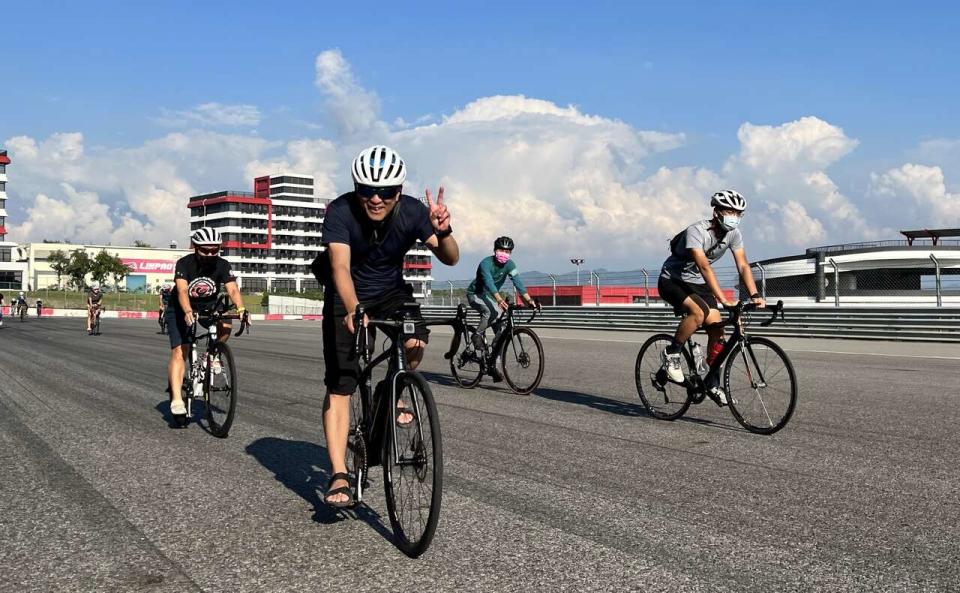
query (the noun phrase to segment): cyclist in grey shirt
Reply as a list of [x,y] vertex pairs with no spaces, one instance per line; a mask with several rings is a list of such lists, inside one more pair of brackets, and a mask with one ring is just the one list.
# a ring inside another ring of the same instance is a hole
[[[660,297],[672,305],[679,314],[686,314],[675,334],[673,343],[665,349],[664,366],[671,381],[683,383],[681,347],[703,325],[708,335],[707,362],[711,363],[723,348],[723,329],[719,305],[732,306],[724,294],[711,266],[729,250],[733,253],[740,278],[750,294],[751,301],[761,306],[766,305],[757,290],[744,249],[742,235],[738,227],[746,207],[745,199],[737,191],[725,190],[712,195],[713,218],[695,223],[674,237],[670,242],[671,254],[664,263],[658,283]],[[727,404],[726,397],[719,385],[708,385],[710,393],[722,404]]]

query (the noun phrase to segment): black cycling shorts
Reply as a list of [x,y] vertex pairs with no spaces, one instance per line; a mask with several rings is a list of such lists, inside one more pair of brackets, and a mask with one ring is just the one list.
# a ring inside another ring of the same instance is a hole
[[[325,298],[322,323],[325,375],[324,382],[329,391],[339,394],[353,394],[356,390],[359,382],[360,362],[354,351],[355,343],[355,336],[349,332],[343,322],[344,318],[347,314],[346,308],[338,296],[328,294]],[[388,318],[408,303],[415,303],[412,286],[408,285],[403,288],[390,291],[378,298],[362,303],[368,317],[379,319]],[[423,323],[422,315],[414,318],[417,322],[415,336],[425,344],[429,341],[429,330]]]
[[658,290],[661,298],[672,306],[677,314],[686,313],[683,303],[687,297],[691,297],[702,308],[706,307],[703,314],[707,315],[709,309],[719,309],[718,303],[712,292],[706,284],[689,283],[685,281],[661,276],[658,281]]

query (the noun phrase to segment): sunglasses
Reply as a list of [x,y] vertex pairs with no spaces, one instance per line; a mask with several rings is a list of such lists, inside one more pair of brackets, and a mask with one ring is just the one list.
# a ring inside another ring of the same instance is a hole
[[198,253],[205,255],[217,255],[221,249],[218,245],[213,247],[197,247]]
[[365,185],[357,184],[355,189],[356,193],[361,199],[368,200],[372,199],[375,196],[379,196],[381,200],[386,201],[396,199],[401,190],[401,186],[375,187]]

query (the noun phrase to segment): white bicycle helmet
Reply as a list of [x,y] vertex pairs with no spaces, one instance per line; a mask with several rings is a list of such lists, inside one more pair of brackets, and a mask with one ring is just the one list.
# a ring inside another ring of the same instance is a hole
[[96,281],[92,281],[90,285],[91,290],[96,291],[100,290],[100,283]]
[[741,194],[733,190],[723,190],[713,194],[711,201],[711,207],[718,208],[725,210],[735,210],[739,212],[745,211],[746,207],[746,201]]
[[388,187],[402,185],[406,177],[406,168],[403,159],[391,148],[381,145],[376,145],[363,150],[358,154],[353,163],[352,174],[354,182],[360,184],[375,187]]
[[220,234],[216,229],[209,227],[201,227],[192,233],[191,238],[191,242],[195,245],[199,246],[220,245],[221,243],[221,238]]

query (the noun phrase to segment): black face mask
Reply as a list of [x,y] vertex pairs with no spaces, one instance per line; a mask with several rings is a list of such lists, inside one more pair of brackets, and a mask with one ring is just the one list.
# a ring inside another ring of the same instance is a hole
[[202,256],[197,253],[198,266],[204,274],[208,274],[216,269],[216,264],[217,256]]

